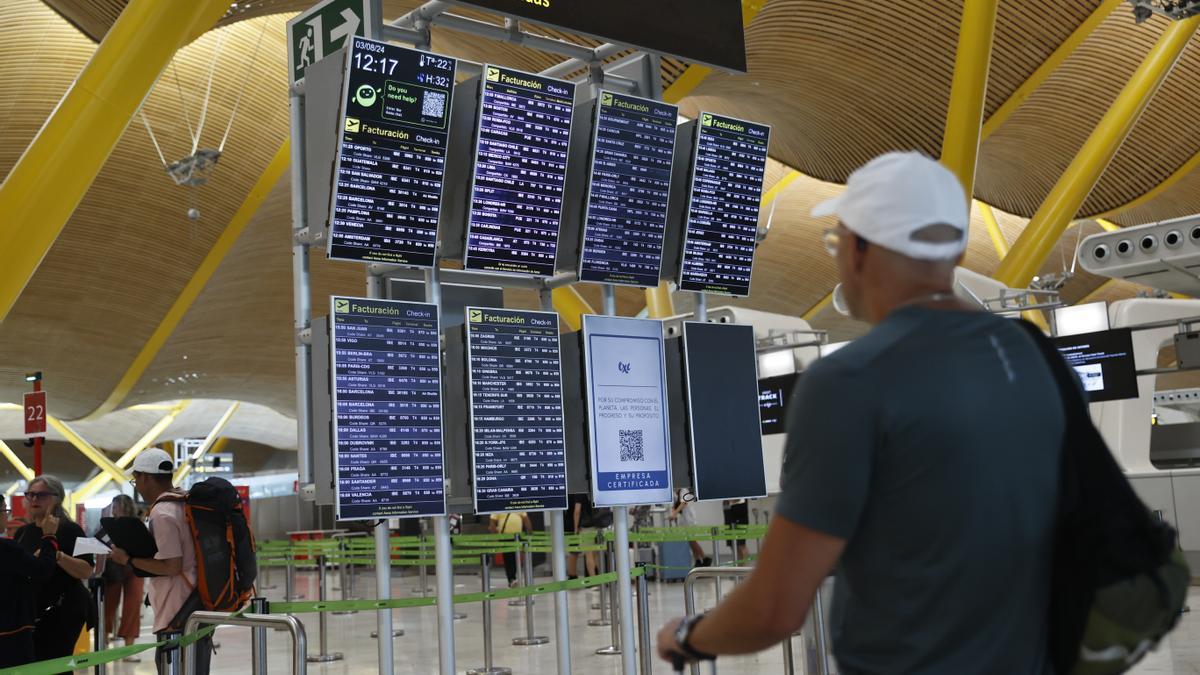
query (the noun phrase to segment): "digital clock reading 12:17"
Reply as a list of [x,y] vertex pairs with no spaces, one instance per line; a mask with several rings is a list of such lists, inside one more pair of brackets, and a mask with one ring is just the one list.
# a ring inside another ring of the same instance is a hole
[[[383,56],[377,56],[371,53],[363,51],[355,51],[353,56],[355,69],[387,75],[394,75],[399,60]],[[447,58],[432,56],[420,56],[418,67],[422,69],[427,68],[433,68],[440,69],[452,74],[455,70],[453,61]],[[450,86],[451,78],[439,77],[440,81],[430,81],[430,84],[436,84],[440,86]],[[430,78],[436,77],[430,74]]]

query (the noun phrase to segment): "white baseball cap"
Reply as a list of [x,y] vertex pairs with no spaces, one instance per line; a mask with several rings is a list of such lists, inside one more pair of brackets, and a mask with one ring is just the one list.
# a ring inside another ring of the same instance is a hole
[[151,447],[138,454],[130,470],[135,473],[158,474],[171,474],[174,470],[174,463],[170,455],[162,449]]
[[[847,228],[868,241],[914,259],[925,260],[947,260],[957,258],[965,250],[968,238],[969,210],[965,193],[956,175],[939,163],[918,152],[892,152],[877,157],[855,171],[848,178],[845,191],[841,195],[818,204],[810,213],[815,217],[836,215]],[[932,225],[947,225],[959,231],[960,237],[946,241],[933,241],[913,238],[917,232]]]

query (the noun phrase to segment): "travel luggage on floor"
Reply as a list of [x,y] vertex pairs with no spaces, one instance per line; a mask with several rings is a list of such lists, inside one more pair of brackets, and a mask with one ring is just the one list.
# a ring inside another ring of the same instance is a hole
[[659,565],[672,569],[658,569],[659,579],[665,581],[683,581],[694,562],[691,558],[691,552],[688,542],[664,542],[660,544]]

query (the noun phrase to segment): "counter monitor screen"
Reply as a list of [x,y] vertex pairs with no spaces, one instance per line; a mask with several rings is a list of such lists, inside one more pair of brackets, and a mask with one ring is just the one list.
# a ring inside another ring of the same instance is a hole
[[485,64],[482,85],[477,147],[468,222],[465,261],[466,269],[550,277],[554,272],[561,220],[575,88],[573,83]]
[[442,515],[446,514],[441,412],[439,325],[437,305],[333,296],[331,308],[331,338],[334,417],[333,422],[337,520],[349,520]]
[[765,436],[785,433],[786,417],[787,408],[794,390],[799,373],[789,374],[765,378],[758,380],[761,434]]
[[1055,345],[1066,361],[1075,371],[1079,377],[1090,402],[1097,402],[1135,398],[1139,396],[1131,333],[1129,329],[1112,330],[1052,338]]
[[702,111],[697,128],[693,170],[680,266],[679,290],[746,296],[749,292],[763,183],[771,127]]
[[581,281],[651,287],[659,285],[678,113],[677,106],[602,90],[596,113],[591,170],[579,277]]
[[334,182],[332,193],[328,252],[329,258],[428,267],[433,266],[442,193],[451,99],[457,62],[453,59],[355,37],[349,54]]
[[522,311],[467,307],[467,346],[471,420],[475,513],[566,509],[567,503],[564,424],[558,315],[552,312]]

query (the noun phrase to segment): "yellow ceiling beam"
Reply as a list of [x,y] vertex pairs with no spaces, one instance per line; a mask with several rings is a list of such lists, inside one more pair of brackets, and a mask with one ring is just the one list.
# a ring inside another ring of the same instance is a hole
[[199,29],[211,27],[229,7],[229,0],[193,0],[186,2],[163,2],[159,0],[130,0],[88,62],[0,186],[0,323],[6,318],[125,131],[127,124],[181,44]]
[[645,289],[646,303],[647,301],[646,310],[649,318],[659,319],[669,317],[675,315],[675,309],[670,290],[670,282],[666,281],[661,281],[658,287]]
[[974,195],[974,181],[981,135],[981,131],[998,5],[998,0],[965,0],[957,43],[956,62],[949,99],[942,146],[941,162],[957,176],[968,198]]
[[[688,95],[714,71],[711,67],[700,65],[691,65],[663,92],[663,100],[673,104],[677,103]],[[761,11],[767,0],[742,0],[742,11],[743,29],[749,26],[757,14]]]
[[1109,218],[1144,205],[1163,194],[1185,177],[1191,174],[1200,167],[1200,152],[1198,152],[1163,181],[1147,192],[1131,201],[1100,214],[1096,218]]
[[33,470],[26,465],[12,450],[3,440],[0,440],[0,455],[3,455],[26,481],[31,481],[35,476]]
[[1010,287],[1021,288],[1027,286],[1076,214],[1180,57],[1200,25],[1200,15],[1190,19],[1172,22],[1167,28],[1059,179],[998,268],[995,278]]
[[104,453],[93,446],[68,425],[52,415],[46,415],[48,424],[56,430],[73,446],[78,450],[102,471],[108,474],[111,478],[119,483],[128,480],[128,476],[107,457]]
[[976,204],[982,215],[989,235],[996,251],[998,259],[1001,260],[1009,253],[1009,245],[1000,227],[994,212],[991,206],[977,200]]
[[1113,232],[1118,231],[1123,228],[1118,225],[1107,220],[1102,218],[1095,218],[1094,220],[1107,232]]
[[804,320],[810,322],[823,311],[832,304],[833,296],[833,291],[831,291],[820,300],[806,311],[801,317]]
[[[174,485],[180,485],[182,481],[192,470],[196,462],[200,461],[218,442],[218,438],[240,406],[240,402],[233,402],[206,437],[199,448],[194,452],[184,464],[176,469],[173,479]],[[222,447],[226,439],[220,437]]]
[[[154,443],[186,408],[191,402],[186,400],[171,407],[167,415],[160,419],[115,462],[116,466],[123,470],[130,466],[137,455]],[[107,472],[101,472],[75,491],[75,500],[80,501],[86,501],[106,487],[111,478]]]
[[587,314],[596,314],[596,312],[574,286],[552,289],[552,299],[553,307],[572,331],[579,331],[582,326],[582,315]]
[[173,304],[108,397],[102,404],[82,419],[93,420],[118,408],[148,368],[217,270],[269,193],[287,169],[290,161],[290,141],[284,141],[243,202]]

